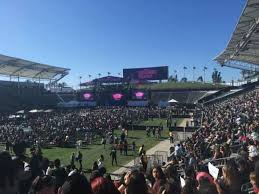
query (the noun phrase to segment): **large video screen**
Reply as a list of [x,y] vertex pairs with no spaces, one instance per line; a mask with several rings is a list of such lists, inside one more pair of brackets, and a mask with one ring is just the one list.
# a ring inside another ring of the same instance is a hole
[[141,68],[123,69],[123,75],[124,79],[128,81],[137,80],[161,80],[168,79],[168,66],[162,66],[160,67],[153,67]]
[[147,100],[147,91],[141,90],[132,90],[132,94],[131,98],[134,100]]
[[81,100],[88,101],[94,101],[94,95],[92,91],[86,91],[84,93],[83,91],[81,98],[83,99]]
[[123,94],[119,92],[114,92],[116,93],[112,93],[112,98],[114,101],[118,101],[122,100],[122,99],[124,95]]

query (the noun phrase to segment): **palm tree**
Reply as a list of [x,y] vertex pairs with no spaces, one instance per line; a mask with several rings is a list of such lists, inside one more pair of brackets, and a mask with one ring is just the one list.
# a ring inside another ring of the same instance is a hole
[[111,73],[109,72],[107,72],[107,73],[109,77]]
[[207,67],[205,65],[203,69],[204,75],[203,81],[205,84],[205,78]]
[[79,82],[80,80],[79,86],[81,90],[81,82],[82,76],[79,76]]
[[99,78],[100,78],[101,74],[102,73],[98,73]]
[[185,76],[185,70],[188,68],[185,66],[183,67],[184,71],[184,78]]
[[195,71],[196,67],[194,65],[193,67],[193,83],[195,80]]

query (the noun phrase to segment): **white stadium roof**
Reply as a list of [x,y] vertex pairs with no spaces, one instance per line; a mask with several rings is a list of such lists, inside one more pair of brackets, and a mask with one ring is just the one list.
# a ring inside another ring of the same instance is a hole
[[226,49],[218,56],[214,59],[223,66],[227,66],[242,69],[255,71],[259,72],[259,0],[247,0],[247,3],[244,9],[234,32],[231,39],[228,44]]
[[13,57],[6,56],[0,54],[0,75],[2,75],[14,77],[19,77],[41,79],[49,79],[47,80],[54,79],[60,79],[60,77],[63,77],[68,74],[70,69],[52,66],[34,62],[26,60]]

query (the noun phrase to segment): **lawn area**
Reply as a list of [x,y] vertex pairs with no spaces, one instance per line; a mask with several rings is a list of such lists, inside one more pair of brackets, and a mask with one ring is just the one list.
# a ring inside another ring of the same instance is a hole
[[[106,149],[103,148],[103,145],[100,144],[101,140],[97,140],[94,144],[88,145],[84,148],[80,149],[83,155],[83,168],[86,170],[91,169],[93,162],[97,160],[103,153],[105,160],[104,162],[108,172],[112,172],[126,164],[130,161],[135,158],[130,150],[128,152],[128,156],[120,155],[118,150],[117,155],[118,166],[112,166],[111,164],[110,151],[111,145],[109,144],[106,145]],[[134,140],[138,149],[144,143],[146,151],[147,150],[153,147],[161,141],[168,137],[168,132],[167,128],[164,129],[161,134],[162,136],[160,140],[156,139],[152,137],[147,137],[145,131],[139,130],[129,130],[128,136],[127,140],[130,145]],[[63,165],[66,165],[70,163],[70,157],[73,152],[77,152],[77,148],[59,148],[55,147],[50,149],[43,149],[43,156],[49,158],[50,160],[54,160],[57,158],[61,159]],[[154,118],[156,119],[141,122],[138,124],[145,125],[159,125],[161,121],[165,128],[166,127],[166,120],[162,119]],[[115,133],[119,138],[121,132],[118,130],[116,130]],[[4,148],[5,147],[0,147],[0,150]],[[181,122],[180,118],[177,122]]]
[[[107,144],[105,149],[104,150],[103,145],[97,143],[101,142],[100,141],[95,144],[85,146],[87,147],[82,149],[81,150],[81,151],[83,155],[83,168],[86,169],[90,169],[92,166],[93,162],[100,158],[100,155],[103,154],[105,159],[105,168],[106,166],[108,172],[112,172],[122,166],[126,164],[134,158],[131,151],[128,152],[128,156],[120,155],[119,151],[117,152],[117,156],[118,166],[112,166],[111,164],[110,151],[111,145]],[[169,136],[168,135],[167,129],[162,132],[162,136],[161,140],[158,140],[154,138],[150,137],[146,137],[146,135],[145,131],[135,130],[130,130],[128,134],[129,136],[127,139],[129,144],[131,144],[134,140],[137,146],[137,150],[143,143],[145,146],[146,150],[150,149],[162,140]],[[72,152],[76,152],[76,149],[72,148],[53,148],[51,149],[44,149],[43,152],[44,156],[50,158],[48,159],[53,160],[57,158],[60,158],[63,164],[69,164]],[[117,130],[117,131],[114,132],[118,135],[119,138],[120,133],[121,132]]]

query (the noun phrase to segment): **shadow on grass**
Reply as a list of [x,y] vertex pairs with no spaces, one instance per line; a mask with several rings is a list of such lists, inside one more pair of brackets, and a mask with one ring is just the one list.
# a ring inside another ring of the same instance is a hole
[[128,139],[144,139],[140,137],[139,137],[129,136]]

